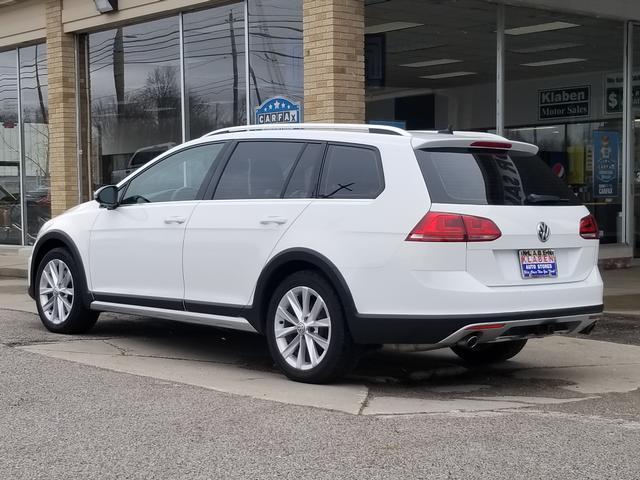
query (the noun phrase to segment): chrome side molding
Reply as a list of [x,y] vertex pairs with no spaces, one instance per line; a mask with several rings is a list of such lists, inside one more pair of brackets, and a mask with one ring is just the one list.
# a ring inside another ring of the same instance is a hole
[[183,322],[243,331],[257,333],[254,327],[245,318],[239,317],[230,317],[183,311],[171,310],[158,308],[115,303],[99,301],[93,301],[90,305],[91,310],[103,312],[119,313],[152,317]]

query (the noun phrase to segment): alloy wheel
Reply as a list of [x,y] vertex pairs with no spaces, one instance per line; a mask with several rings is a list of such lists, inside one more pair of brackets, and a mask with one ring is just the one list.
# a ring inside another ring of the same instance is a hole
[[72,274],[67,264],[59,259],[53,259],[47,263],[42,272],[40,280],[38,293],[40,306],[47,320],[53,324],[58,325],[66,321],[70,314],[72,309],[74,298],[74,284]]
[[325,357],[331,341],[331,320],[326,303],[316,291],[306,286],[299,286],[291,289],[282,297],[276,309],[274,332],[277,346],[280,354],[290,366],[299,370],[309,370],[319,365]]

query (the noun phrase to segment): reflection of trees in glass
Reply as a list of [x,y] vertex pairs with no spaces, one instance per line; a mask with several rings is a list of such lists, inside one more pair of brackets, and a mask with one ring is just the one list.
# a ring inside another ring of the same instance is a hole
[[25,173],[29,177],[35,177],[35,188],[40,188],[48,186],[49,180],[49,142],[48,113],[47,50],[45,44],[39,44],[19,49],[20,59],[20,70],[23,127],[24,145],[23,153]]

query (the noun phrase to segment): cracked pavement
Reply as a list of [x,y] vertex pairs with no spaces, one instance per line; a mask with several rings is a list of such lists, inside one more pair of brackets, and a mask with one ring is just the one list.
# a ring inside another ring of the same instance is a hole
[[635,320],[616,317],[602,328],[600,341],[560,338],[532,342],[515,361],[489,368],[469,369],[446,351],[417,354],[378,352],[364,358],[352,376],[337,386],[308,386],[289,382],[276,372],[260,336],[128,316],[104,315],[90,334],[72,337],[49,334],[32,313],[0,310],[0,469],[0,478],[137,478],[415,478],[483,478],[510,479],[553,478],[634,479],[640,476],[637,446],[640,442],[640,339],[629,335],[636,328]]

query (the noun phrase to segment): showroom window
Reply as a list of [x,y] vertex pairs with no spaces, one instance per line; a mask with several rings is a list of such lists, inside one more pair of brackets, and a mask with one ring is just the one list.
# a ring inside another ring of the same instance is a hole
[[135,168],[181,142],[196,138],[215,129],[255,122],[255,108],[270,97],[279,96],[301,102],[303,93],[302,36],[302,0],[255,0],[248,3],[239,2],[207,9],[188,11],[164,18],[87,34],[85,45],[78,50],[87,52],[91,134],[90,149],[90,185],[84,190],[92,191],[102,185],[118,182]]
[[243,3],[183,14],[184,46],[187,117],[186,139],[196,138],[216,129],[246,123],[246,98],[245,93],[246,77],[245,73],[244,10]]
[[623,243],[622,194],[623,124],[622,92],[624,63],[624,23],[597,18],[523,8],[507,7],[505,26],[505,133],[508,138],[534,143],[540,147],[539,155],[560,179],[567,184],[596,217],[602,234],[602,243]]
[[151,151],[151,158],[181,142],[181,100],[179,28],[178,23],[174,17],[93,33],[88,36],[91,109],[94,186],[118,182],[132,165],[130,160],[146,151]]
[[46,44],[37,44],[0,53],[0,244],[33,244],[40,227],[51,217],[49,154],[47,61]]
[[457,129],[474,130],[495,129],[496,92],[496,6],[480,0],[427,0],[420,2],[409,0],[390,0],[383,2],[367,2],[365,9],[365,40],[366,118],[368,123],[386,124],[412,129],[445,129],[450,125]]
[[[273,96],[284,96],[295,102],[303,102],[303,77],[302,2],[286,0],[253,0],[248,3],[249,15],[250,89],[251,105],[257,106]],[[254,123],[255,118],[250,118],[250,123]]]

